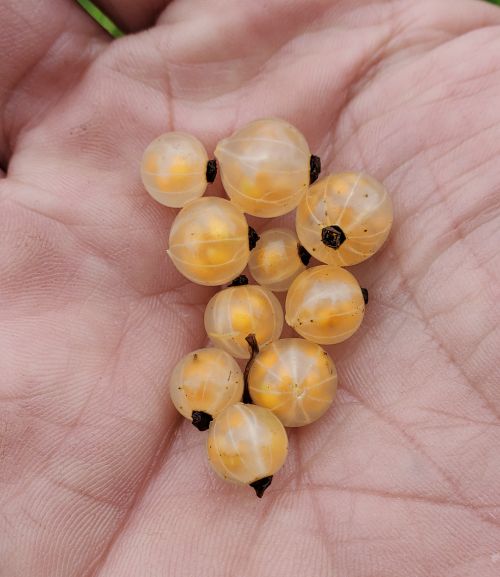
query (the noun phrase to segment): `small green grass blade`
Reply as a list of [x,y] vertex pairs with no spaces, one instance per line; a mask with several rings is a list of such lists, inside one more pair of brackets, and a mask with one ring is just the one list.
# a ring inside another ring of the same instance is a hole
[[112,36],[116,38],[123,36],[124,32],[119,29],[114,22],[103,13],[100,9],[95,6],[91,0],[76,0],[88,14],[103,28]]

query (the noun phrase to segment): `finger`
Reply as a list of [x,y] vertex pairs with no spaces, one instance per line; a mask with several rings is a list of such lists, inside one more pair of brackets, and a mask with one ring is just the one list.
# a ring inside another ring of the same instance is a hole
[[119,27],[124,31],[133,32],[145,29],[154,25],[155,21],[168,4],[168,0],[142,0],[140,3],[135,0],[97,0],[92,2],[99,8]]
[[5,167],[12,152],[15,135],[26,122],[37,123],[45,108],[52,103],[79,78],[98,48],[107,42],[107,34],[71,0],[25,0],[21,2],[8,0],[2,4],[2,16],[0,24],[0,109],[4,111],[0,118],[0,165]]

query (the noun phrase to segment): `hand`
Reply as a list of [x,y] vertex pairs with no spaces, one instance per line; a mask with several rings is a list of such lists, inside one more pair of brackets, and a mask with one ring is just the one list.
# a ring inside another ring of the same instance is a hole
[[[499,328],[500,10],[473,0],[369,1],[337,0],[333,2],[277,0],[267,2],[174,0],[165,9],[161,0],[100,2],[129,31],[143,28],[161,13],[155,27],[113,42],[75,4],[67,0],[6,2],[0,26],[0,157],[8,173],[0,182],[0,575],[7,577],[270,577],[493,577],[500,572],[500,333]],[[385,182],[395,201],[395,226],[389,243],[376,257],[354,269],[363,286],[370,288],[370,302],[363,328],[346,344],[332,348],[341,384],[335,407],[317,424],[290,433],[290,458],[261,502],[251,490],[222,483],[208,468],[203,435],[176,414],[165,386],[172,367],[183,354],[206,343],[201,315],[212,290],[187,283],[165,257],[168,231],[176,212],[154,203],[141,186],[138,167],[143,148],[162,131],[180,129],[197,135],[211,152],[218,140],[251,119],[272,115],[283,117],[300,127],[327,172],[340,169],[364,170]]]

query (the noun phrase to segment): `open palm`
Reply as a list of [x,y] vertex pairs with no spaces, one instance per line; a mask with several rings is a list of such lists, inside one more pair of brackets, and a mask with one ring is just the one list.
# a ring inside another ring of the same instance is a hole
[[[155,27],[113,42],[70,0],[4,2],[0,34],[0,154],[7,172],[0,185],[0,577],[271,577],[492,577],[500,573],[500,314],[499,310],[500,178],[500,10],[472,0],[314,1],[175,0],[165,7],[161,0],[100,2],[130,30],[143,29],[159,15]],[[395,226],[389,243],[376,257],[354,269],[362,284],[370,289],[370,302],[363,327],[348,343],[330,349],[339,369],[340,389],[335,407],[317,424],[291,432],[291,457],[261,501],[248,489],[224,484],[208,469],[203,435],[176,414],[168,399],[166,380],[180,356],[206,342],[201,315],[212,290],[187,283],[165,258],[168,230],[176,211],[157,205],[142,188],[137,167],[145,145],[163,131],[179,129],[196,134],[211,151],[218,140],[252,118],[280,115],[300,127],[326,170],[363,169],[385,182],[395,202]]]

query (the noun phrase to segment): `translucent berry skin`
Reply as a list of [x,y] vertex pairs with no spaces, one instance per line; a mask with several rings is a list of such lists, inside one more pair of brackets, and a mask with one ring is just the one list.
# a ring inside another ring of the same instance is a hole
[[365,305],[362,291],[355,277],[348,271],[340,267],[332,265],[320,265],[306,270],[295,279],[288,292],[285,307],[286,311],[285,316],[287,324],[294,328],[296,332],[306,339],[319,344],[334,344],[342,342],[348,338],[359,328],[364,315]]
[[155,200],[164,205],[176,208],[184,206],[189,202],[204,195],[207,185],[206,173],[208,158],[207,153],[200,141],[193,136],[182,132],[169,132],[158,137],[149,144],[144,153],[141,164],[141,175],[144,186],[149,193]]
[[240,274],[247,264],[249,256],[248,231],[248,224],[242,212],[227,200],[215,197],[204,197],[191,202],[179,212],[172,225],[170,232],[168,253],[176,267],[185,277],[198,284],[213,286],[227,283]]
[[259,346],[264,346],[270,342],[279,338],[282,331],[284,319],[281,305],[272,292],[265,288],[257,285],[245,285],[226,288],[215,294],[207,304],[204,319],[206,331],[212,343],[217,347],[221,348],[237,358],[250,358],[250,348],[245,339],[249,334],[254,334]]
[[[299,205],[296,214],[296,230],[301,243],[313,256],[322,262],[342,266],[354,265],[363,261],[377,252],[388,237],[393,221],[393,210],[391,200],[384,186],[368,175],[360,173],[342,173],[328,176],[311,186]],[[322,243],[322,229],[330,226],[339,226],[347,239],[336,249]]]
[[237,403],[224,410],[210,425],[208,436],[207,447],[209,462],[216,473],[225,480],[231,481],[242,484],[249,484],[274,474],[281,468],[285,461],[288,449],[288,441],[286,432],[281,422],[272,412],[265,408],[248,404]]
[[232,404],[241,401],[243,393],[243,375],[236,361],[225,351],[215,348],[203,348],[190,353],[179,361],[172,372],[169,385],[172,402],[178,411],[185,417],[191,420],[193,411],[202,411],[213,417],[215,417]]
[[292,230],[281,228],[273,228],[260,234],[260,239],[255,248],[251,251],[248,265],[251,273],[256,282],[275,292],[286,291],[296,276],[306,268],[299,255],[298,248],[299,244],[297,236]]
[[324,349],[316,343],[297,338],[277,340],[263,348],[255,358],[248,375],[249,390],[253,403],[271,410],[286,427],[296,427],[309,424],[320,418],[330,406],[335,396],[337,385],[337,373],[333,361]]
[[253,121],[237,131],[231,136],[219,142],[214,153],[218,162],[223,185],[229,197],[243,212],[260,217],[274,217],[288,213],[297,206],[309,185],[310,171],[310,150],[304,137],[295,127],[281,119],[272,118]]

